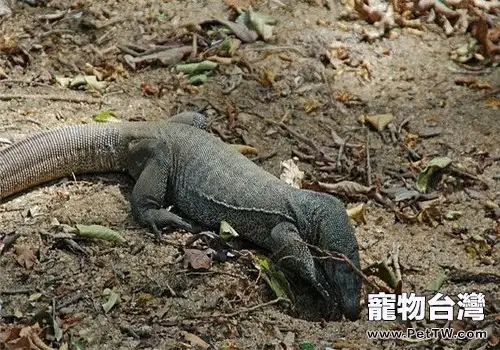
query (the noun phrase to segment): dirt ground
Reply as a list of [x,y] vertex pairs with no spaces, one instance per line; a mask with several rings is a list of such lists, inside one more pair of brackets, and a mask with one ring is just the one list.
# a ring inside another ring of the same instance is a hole
[[[54,348],[91,349],[176,349],[191,348],[260,349],[326,348],[345,349],[395,348],[442,349],[484,349],[499,345],[499,215],[493,207],[500,204],[500,115],[498,108],[500,73],[494,66],[477,64],[478,70],[467,69],[452,62],[449,53],[467,41],[470,34],[446,36],[436,24],[426,25],[421,35],[395,28],[396,36],[369,41],[361,40],[360,29],[373,27],[361,20],[338,20],[345,7],[335,0],[331,10],[314,2],[298,1],[285,8],[273,1],[258,3],[254,9],[278,19],[269,42],[242,43],[232,63],[220,64],[207,83],[197,87],[187,84],[187,77],[155,62],[131,68],[124,62],[124,53],[117,46],[132,43],[142,47],[183,42],[191,45],[192,37],[180,25],[216,18],[234,19],[234,13],[224,1],[49,1],[49,7],[32,7],[22,2],[12,2],[13,15],[0,24],[0,108],[0,147],[34,134],[66,125],[90,123],[96,114],[111,110],[122,120],[159,120],[184,110],[200,110],[211,120],[211,131],[228,142],[246,144],[258,149],[257,163],[278,177],[281,161],[297,156],[299,168],[306,173],[306,179],[330,183],[349,180],[366,186],[368,178],[386,199],[391,188],[411,187],[429,159],[439,156],[452,158],[455,171],[447,171],[429,191],[436,199],[430,211],[422,208],[422,199],[398,203],[399,219],[391,209],[369,196],[348,194],[341,197],[349,208],[364,202],[366,222],[355,224],[363,268],[398,252],[403,291],[431,297],[435,294],[429,285],[445,272],[450,276],[438,290],[453,297],[462,292],[480,292],[486,294],[485,321],[450,322],[445,325],[457,329],[488,329],[488,340],[369,340],[366,330],[442,327],[445,321],[369,321],[366,297],[373,287],[364,283],[359,321],[309,321],[290,315],[285,305],[269,303],[276,297],[247,257],[213,265],[208,271],[194,271],[180,263],[181,250],[165,240],[183,245],[191,235],[176,231],[159,243],[131,218],[129,199],[133,183],[124,175],[82,175],[32,190],[0,204],[0,235],[21,234],[12,248],[0,255],[0,333],[3,341],[15,331],[39,321],[42,327],[39,339]],[[128,242],[124,246],[99,240],[78,241],[82,253],[56,237],[63,224],[99,224],[119,231]],[[73,77],[95,71],[103,73],[109,85],[101,92],[64,88],[55,84],[54,76]],[[388,128],[378,132],[359,123],[360,115],[393,114],[394,141]],[[329,61],[326,54],[332,43],[344,43],[349,58]],[[106,287],[120,295],[120,303],[105,314],[102,307]],[[456,80],[476,78],[491,85],[479,90],[458,84]],[[345,147],[341,154],[331,131],[358,147]],[[266,122],[263,117],[283,122],[298,133],[294,136],[284,128]],[[62,336],[40,321],[57,319]],[[37,17],[65,10],[71,12],[55,20]],[[198,37],[199,52],[205,50],[204,30]],[[301,136],[323,151],[317,153]],[[385,281],[373,276],[369,278],[383,286]],[[424,133],[439,130],[432,138]],[[407,217],[421,213],[417,221]]]

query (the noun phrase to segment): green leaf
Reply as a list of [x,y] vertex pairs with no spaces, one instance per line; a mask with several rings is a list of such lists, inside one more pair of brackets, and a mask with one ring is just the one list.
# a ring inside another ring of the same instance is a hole
[[230,38],[226,38],[221,45],[218,51],[218,55],[230,57],[234,56],[237,50],[240,46],[241,45],[241,41],[237,39]]
[[445,271],[441,271],[439,275],[434,279],[430,281],[427,287],[427,290],[436,292],[440,290],[440,289],[444,283],[448,278],[448,276],[446,272]]
[[77,231],[75,232],[79,237],[95,238],[117,243],[121,244],[127,241],[118,233],[118,232],[109,228],[99,225],[85,225],[77,224],[76,227]]
[[157,20],[160,23],[164,23],[167,19],[165,13],[160,13],[159,15],[158,13]]
[[264,15],[257,13],[250,9],[248,12],[248,25],[251,29],[255,30],[264,41],[268,40],[272,37],[273,31],[273,27],[269,23],[275,23],[275,21]]
[[74,349],[75,350],[84,350],[85,348],[85,347],[82,341],[76,340],[72,340],[72,342],[71,343]]
[[53,320],[53,324],[52,322],[54,333],[54,337],[56,341],[60,341],[62,339],[63,335],[63,331],[58,322],[57,317],[54,317]]
[[231,239],[239,236],[238,234],[231,225],[227,222],[223,220],[222,220],[220,224],[219,236],[225,241],[227,241]]
[[299,345],[299,349],[302,350],[315,350],[315,345],[311,343],[307,342],[306,343],[302,343]]
[[92,75],[77,75],[77,76],[73,78],[69,84],[70,89],[71,88],[77,88],[81,86],[85,86],[83,87],[88,88],[94,89],[98,91],[103,91],[106,87],[107,86],[105,82],[102,82],[98,81],[96,76]]
[[63,331],[61,327],[60,328],[59,320],[57,316],[55,300],[53,298],[52,301],[52,323],[54,334],[54,336],[55,340],[59,342],[62,339],[63,335]]
[[366,276],[375,276],[379,278],[386,283],[392,288],[396,288],[398,281],[394,273],[391,268],[386,261],[377,261],[364,268],[362,271]]
[[290,300],[294,299],[289,283],[284,274],[267,258],[254,255],[253,260],[256,268],[260,270],[263,278],[276,295],[278,297],[284,298]]
[[429,184],[430,179],[431,179],[433,174],[437,171],[445,168],[451,164],[452,160],[447,157],[437,157],[429,161],[425,169],[421,171],[419,175],[416,183],[416,187],[419,192],[425,193]]
[[120,118],[112,111],[107,110],[99,113],[94,116],[93,120],[96,122],[102,123],[113,122],[121,122]]
[[107,288],[103,291],[103,295],[108,296],[108,297],[107,301],[103,304],[102,305],[103,309],[106,314],[119,302],[120,298],[119,294],[115,292],[108,288]]
[[217,68],[218,64],[215,62],[209,60],[205,60],[197,63],[179,64],[175,66],[174,71],[179,72],[185,73],[189,75],[196,74],[208,71],[211,71]]
[[207,82],[208,81],[208,77],[204,74],[196,74],[198,75],[193,75],[188,79],[188,83],[192,85],[201,85]]
[[68,87],[71,82],[72,79],[71,78],[67,78],[62,76],[55,76],[55,79],[58,84],[64,87]]
[[39,300],[43,295],[42,293],[35,293],[30,295],[28,300],[31,302]]

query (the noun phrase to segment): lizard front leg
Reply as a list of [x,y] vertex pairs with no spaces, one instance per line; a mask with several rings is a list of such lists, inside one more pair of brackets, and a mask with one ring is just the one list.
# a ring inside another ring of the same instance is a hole
[[130,143],[129,149],[128,169],[130,173],[137,181],[133,189],[131,200],[132,213],[135,219],[141,224],[148,227],[153,233],[158,234],[165,228],[178,228],[193,232],[194,229],[192,225],[177,215],[169,211],[164,208],[165,204],[169,202],[167,197],[168,175],[169,177],[168,151],[167,147],[162,141],[155,139],[143,139]]
[[277,262],[278,266],[287,272],[297,275],[314,287],[325,299],[330,300],[333,296],[327,291],[328,287],[325,284],[325,279],[321,272],[316,269],[314,259],[309,249],[300,236],[297,227],[291,223],[287,222],[282,222],[274,227],[271,232],[273,259]]

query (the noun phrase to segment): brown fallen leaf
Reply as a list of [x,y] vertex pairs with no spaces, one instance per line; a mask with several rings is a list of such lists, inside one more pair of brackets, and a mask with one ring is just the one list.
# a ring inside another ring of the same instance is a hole
[[142,94],[145,96],[154,96],[158,94],[158,89],[150,84],[148,83],[142,83],[140,87],[141,87]]
[[160,64],[164,66],[170,66],[175,64],[181,61],[183,57],[188,54],[192,53],[192,46],[181,46],[177,47],[171,48],[161,51],[148,54],[142,56],[134,57],[128,54],[123,57],[124,61],[128,64],[130,68],[135,70],[137,65],[144,64],[149,64],[156,63]]
[[477,90],[492,89],[492,85],[487,82],[484,82],[472,77],[460,77],[454,80],[456,85],[465,86],[469,87],[469,88]]
[[478,40],[483,46],[486,54],[491,58],[494,63],[500,61],[500,46],[499,42],[500,34],[500,26],[497,26],[491,29],[490,29],[486,20],[483,16],[471,23],[471,30],[472,36]]
[[350,197],[360,195],[369,195],[377,191],[375,187],[369,187],[350,181],[343,181],[333,184],[314,181],[303,181],[302,188],[309,189],[321,192],[327,192],[333,194]]
[[309,114],[317,110],[321,105],[318,101],[314,99],[310,99],[304,103],[304,109],[305,113]]
[[488,108],[495,109],[496,109],[500,108],[500,99],[492,97],[492,98],[487,99],[486,103]]
[[15,327],[10,329],[7,336],[5,340],[5,344],[7,344],[9,349],[17,349],[40,350],[54,350],[53,348],[45,344],[40,337],[41,330],[37,322],[34,325],[25,327]]
[[258,35],[255,31],[250,29],[246,26],[243,24],[238,23],[229,21],[222,19],[216,19],[215,21],[229,28],[238,38],[244,42],[253,42],[257,40],[258,36]]
[[15,250],[16,257],[15,258],[16,260],[19,264],[27,269],[32,269],[37,260],[36,256],[30,248],[23,246],[18,246]]
[[210,345],[198,336],[194,334],[187,332],[183,331],[182,334],[183,334],[185,339],[194,347],[197,348],[207,349],[211,346]]
[[275,83],[275,74],[273,70],[269,69],[265,69],[261,71],[260,81],[261,85],[265,87],[270,87],[274,85]]
[[184,252],[183,263],[183,267],[187,269],[190,265],[194,269],[210,269],[212,261],[212,259],[207,255],[206,251],[195,249],[185,249]]
[[347,209],[347,213],[349,217],[350,218],[354,220],[357,224],[366,224],[366,214],[365,205],[366,204],[362,203],[355,207]]
[[363,121],[369,124],[378,131],[382,131],[388,124],[394,120],[394,116],[391,114],[379,114],[375,115],[361,117]]
[[238,152],[246,156],[255,156],[259,153],[257,149],[253,147],[246,145],[236,144],[232,144],[231,147]]

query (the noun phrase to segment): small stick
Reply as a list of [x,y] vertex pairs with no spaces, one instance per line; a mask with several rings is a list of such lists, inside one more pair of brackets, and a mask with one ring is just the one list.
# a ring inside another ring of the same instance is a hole
[[208,315],[203,315],[195,316],[194,318],[198,319],[215,318],[224,317],[229,318],[245,313],[249,313],[268,306],[276,304],[282,301],[287,301],[289,300],[281,297],[279,297],[275,299],[265,303],[258,304],[252,307],[247,308],[243,308],[235,312],[231,313],[222,314]]
[[48,84],[33,81],[18,79],[2,79],[4,80],[0,80],[0,84],[9,83],[15,83],[32,85],[36,86],[40,86],[52,88],[54,87]]
[[326,251],[314,245],[305,242],[301,242],[307,246],[323,254],[328,258],[346,263],[352,270],[362,278],[364,282],[373,287],[374,289],[388,293],[392,293],[389,289],[383,286],[378,285],[376,282],[372,281],[359,269],[351,262],[349,258],[343,254],[335,252]]
[[125,45],[117,45],[117,48],[124,53],[128,54],[134,57],[138,57],[140,54],[140,53],[129,47]]
[[342,171],[342,158],[344,154],[345,146],[346,142],[344,141],[345,142],[341,143],[339,148],[337,162],[337,171],[340,172]]
[[312,148],[317,153],[321,154],[326,161],[331,163],[335,163],[334,159],[326,154],[317,144],[310,139],[302,135],[284,123],[282,122],[278,122],[263,116],[254,112],[251,113],[255,115],[262,118],[267,122],[271,124],[276,125],[286,130],[290,134],[296,138]]
[[198,51],[197,38],[197,37],[196,33],[193,33],[192,40],[192,50],[190,55],[190,59],[195,59]]
[[3,295],[8,295],[25,294],[31,294],[35,292],[37,290],[30,288],[19,288],[21,289],[6,290],[0,291],[0,294]]
[[91,104],[96,103],[100,103],[101,100],[78,97],[65,96],[57,95],[39,95],[17,94],[0,94],[0,100],[6,101],[16,99],[35,99],[44,100],[59,101],[63,101],[79,103],[87,103]]
[[453,166],[452,166],[448,169],[453,175],[463,177],[472,180],[480,182],[484,185],[489,188],[489,185],[485,180],[478,176],[461,170]]
[[368,129],[365,129],[366,141],[366,165],[367,175],[366,173],[367,179],[367,186],[370,187],[371,187],[372,183],[371,176],[372,169],[371,171],[370,151],[369,144],[369,134]]
[[331,128],[330,132],[332,136],[334,143],[338,146],[350,148],[358,148],[362,145],[358,144],[348,143],[332,129]]
[[301,51],[298,47],[292,46],[272,46],[266,45],[268,46],[260,47],[248,47],[248,46],[241,50],[239,50],[243,52],[256,51],[282,51],[289,50],[295,52],[300,55],[302,56],[306,56],[304,52]]
[[72,304],[77,302],[85,297],[85,294],[81,293],[76,293],[68,299],[62,303],[58,305],[54,309],[54,310],[59,311],[64,308]]

